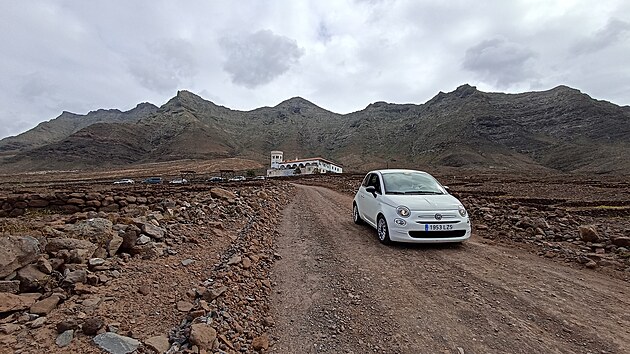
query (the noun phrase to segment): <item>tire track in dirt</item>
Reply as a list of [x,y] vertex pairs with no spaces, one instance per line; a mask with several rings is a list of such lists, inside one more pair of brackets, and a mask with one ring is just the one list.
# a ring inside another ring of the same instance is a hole
[[276,263],[274,271],[278,292],[272,298],[277,319],[275,351],[281,353],[369,352],[406,353],[630,353],[630,287],[628,283],[586,270],[578,270],[514,249],[486,245],[473,240],[461,246],[443,245],[398,245],[387,247],[380,244],[372,228],[354,225],[350,217],[352,198],[321,187],[298,186],[298,193],[293,203],[284,210],[278,249],[283,258]]

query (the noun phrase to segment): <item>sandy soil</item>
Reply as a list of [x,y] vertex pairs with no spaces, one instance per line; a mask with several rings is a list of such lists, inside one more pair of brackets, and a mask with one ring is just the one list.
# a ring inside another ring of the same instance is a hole
[[300,185],[293,202],[284,210],[277,247],[282,259],[275,263],[272,276],[275,282],[272,311],[277,319],[273,334],[278,340],[270,350],[279,353],[483,353],[630,353],[630,283],[596,271],[566,266],[519,249],[486,244],[485,240],[475,236],[462,246],[421,246],[405,245],[383,246],[378,242],[374,229],[356,225],[351,220],[352,197],[321,187]]

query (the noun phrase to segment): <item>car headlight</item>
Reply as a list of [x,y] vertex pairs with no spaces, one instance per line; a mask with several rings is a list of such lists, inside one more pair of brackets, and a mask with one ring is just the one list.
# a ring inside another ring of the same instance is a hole
[[400,206],[398,207],[397,207],[396,211],[398,215],[404,218],[406,218],[410,216],[410,209],[404,206]]
[[463,206],[459,206],[458,208],[459,214],[463,217],[465,217],[467,215],[467,211],[466,210]]

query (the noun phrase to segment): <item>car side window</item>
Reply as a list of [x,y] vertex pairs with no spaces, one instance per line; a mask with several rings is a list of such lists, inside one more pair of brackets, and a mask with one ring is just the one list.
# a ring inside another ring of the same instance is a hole
[[371,175],[370,180],[368,185],[371,186],[373,186],[378,194],[382,194],[381,190],[380,179],[378,175],[378,174],[375,173]]
[[372,174],[367,174],[364,179],[362,183],[363,188],[364,187],[367,187],[369,184],[370,178]]

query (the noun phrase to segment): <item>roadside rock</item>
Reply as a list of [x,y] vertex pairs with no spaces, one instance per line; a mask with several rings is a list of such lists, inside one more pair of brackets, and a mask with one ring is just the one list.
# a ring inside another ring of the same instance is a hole
[[24,310],[29,308],[35,303],[36,299],[34,296],[18,295],[8,293],[0,293],[0,314],[3,313]]
[[30,264],[17,271],[17,279],[20,280],[20,292],[26,292],[37,291],[47,284],[49,276],[38,269],[36,265]]
[[236,198],[235,194],[229,191],[222,188],[212,188],[210,191],[211,196],[214,198],[222,199],[227,200],[231,200]]
[[82,325],[82,330],[84,334],[89,335],[94,335],[105,325],[104,320],[100,317],[93,317],[85,320]]
[[630,237],[618,237],[613,239],[612,238],[612,243],[617,246],[620,247],[630,247]]
[[145,340],[144,345],[160,354],[166,353],[170,348],[170,345],[169,340],[166,336],[155,336]]
[[74,335],[74,331],[72,330],[67,330],[57,336],[55,343],[56,343],[58,347],[65,347],[69,345],[73,339]]
[[58,252],[62,250],[74,251],[74,257],[80,263],[85,263],[90,257],[91,259],[96,249],[98,247],[89,241],[71,238],[54,238],[48,240],[46,247],[46,252],[51,253],[54,255]]
[[0,293],[10,293],[15,294],[19,293],[20,281],[18,280],[13,280],[9,281],[0,281]]
[[52,310],[56,308],[62,298],[58,294],[54,294],[50,296],[33,304],[30,308],[30,313],[41,315],[45,315],[49,314]]
[[160,241],[164,239],[164,237],[166,230],[157,226],[156,226],[151,223],[146,223],[142,224],[142,231],[149,236],[156,240]]
[[39,317],[30,323],[30,327],[33,328],[33,329],[42,327],[43,325],[47,323],[47,317]]
[[68,284],[85,283],[87,278],[87,272],[84,270],[78,270],[70,272],[66,275],[66,276],[63,281],[66,284]]
[[81,221],[67,227],[67,231],[76,238],[83,240],[88,240],[92,243],[103,248],[111,240],[114,234],[112,229],[113,225],[111,221],[103,218],[94,218],[82,221]]
[[0,325],[0,333],[9,335],[10,334],[14,333],[22,329],[22,326],[18,324],[8,323]]
[[107,252],[109,257],[113,257],[118,251],[121,247],[124,241],[123,237],[120,236],[116,234],[112,235],[112,239],[108,242],[107,247]]
[[177,309],[182,312],[187,312],[191,310],[195,306],[191,303],[186,301],[180,301],[178,302],[177,303]]
[[269,340],[266,334],[253,339],[252,346],[254,350],[259,351],[268,349],[269,345]]
[[140,345],[140,342],[132,338],[119,335],[111,332],[107,332],[98,335],[93,338],[93,342],[100,348],[105,351],[111,354],[125,354],[134,352]]
[[211,350],[214,342],[217,337],[217,333],[215,329],[209,325],[204,323],[196,323],[191,326],[190,335],[190,341],[193,345],[197,345],[200,349],[207,350]]
[[579,234],[581,239],[586,242],[599,242],[600,240],[599,234],[597,232],[594,226],[590,225],[586,225],[588,226],[580,226],[579,229]]
[[61,322],[57,323],[56,327],[57,333],[62,333],[68,330],[74,330],[78,329],[79,325],[78,321],[73,318],[69,318]]
[[24,266],[37,260],[40,253],[40,245],[38,240],[30,236],[0,236],[0,278],[3,278],[9,275],[16,270],[21,268]]

